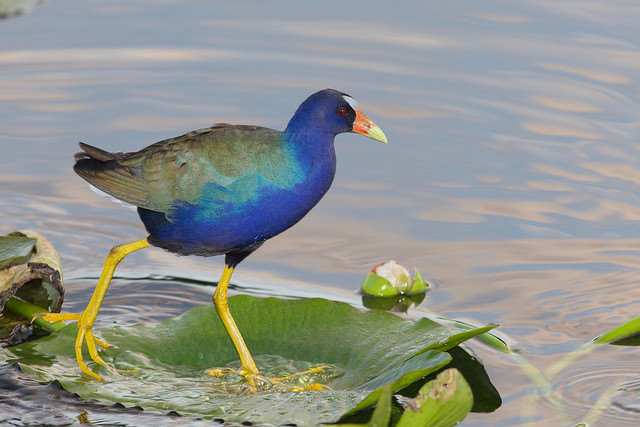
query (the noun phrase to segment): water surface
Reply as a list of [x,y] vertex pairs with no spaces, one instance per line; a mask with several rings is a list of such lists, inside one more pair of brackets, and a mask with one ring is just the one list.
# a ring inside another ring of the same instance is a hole
[[[96,195],[70,170],[79,140],[114,151],[133,151],[159,140],[219,122],[254,124],[282,129],[301,101],[314,91],[330,86],[351,94],[388,135],[388,146],[352,134],[337,137],[338,172],[332,190],[307,218],[251,256],[234,274],[237,292],[298,297],[317,296],[358,303],[357,288],[369,268],[389,258],[418,269],[436,285],[420,308],[476,323],[500,322],[500,333],[529,361],[542,370],[605,330],[636,316],[640,302],[639,149],[640,6],[628,1],[451,2],[415,1],[399,5],[382,2],[189,2],[108,2],[51,0],[28,14],[0,21],[0,233],[27,228],[43,232],[61,252],[67,290],[65,312],[84,309],[107,252],[113,245],[145,236],[135,213]],[[157,321],[209,301],[222,267],[222,259],[180,258],[153,248],[131,255],[121,265],[98,318],[98,325]],[[638,421],[638,352],[635,348],[608,347],[578,361],[551,381],[578,423],[608,386],[619,385],[612,404],[597,425],[635,425]],[[494,414],[470,414],[464,425],[505,426],[520,424],[531,381],[513,361],[481,344],[472,344],[505,402]],[[85,412],[91,422],[136,422],[119,411],[90,408]],[[550,403],[542,401],[537,409],[538,425],[562,425]],[[73,419],[85,409],[63,400],[58,407]],[[30,423],[3,403],[0,419]],[[149,280],[166,276],[208,282],[209,286],[177,280]],[[28,408],[41,405],[39,396],[21,401]],[[175,422],[162,417],[158,424]]]

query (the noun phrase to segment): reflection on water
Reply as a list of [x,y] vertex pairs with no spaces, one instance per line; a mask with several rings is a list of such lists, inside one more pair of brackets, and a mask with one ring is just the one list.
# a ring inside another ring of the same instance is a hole
[[567,405],[569,411],[575,411],[586,412],[594,408],[594,402],[605,397],[600,403],[600,411],[604,411],[611,425],[637,425],[640,414],[640,375],[638,375],[640,364],[636,362],[628,362],[624,363],[616,363],[616,367],[604,363],[590,364],[583,366],[579,369],[565,372],[557,381],[558,395],[563,403]]
[[[174,3],[140,2],[126,5],[84,2],[49,2],[27,15],[0,22],[7,41],[0,49],[0,234],[27,227],[43,232],[60,250],[67,286],[66,311],[80,311],[87,303],[109,247],[145,236],[136,214],[92,193],[70,169],[78,140],[116,151],[136,150],[153,142],[218,122],[247,123],[283,128],[301,101],[311,92],[330,86],[351,93],[387,133],[389,145],[369,144],[352,135],[337,137],[338,173],[333,188],[310,216],[248,258],[233,275],[239,292],[296,297],[322,296],[358,304],[357,290],[366,272],[383,260],[394,259],[409,267],[417,266],[437,286],[419,308],[478,323],[494,322],[526,359],[542,370],[595,335],[637,315],[640,242],[639,101],[640,50],[637,29],[640,8],[625,1],[539,2],[534,5],[507,3],[453,3],[413,2],[405,7],[375,3],[367,7],[330,1],[312,5],[268,3],[251,5],[193,2],[188,9]],[[209,301],[222,269],[222,259],[180,258],[153,248],[130,255],[120,266],[97,321],[125,323],[157,321]],[[608,385],[618,384],[620,390],[598,425],[617,425],[636,416],[633,379],[626,375],[634,349],[614,347],[597,350],[606,367],[587,359],[553,380],[577,423]],[[511,425],[522,414],[528,378],[512,362],[480,345],[473,345],[506,403],[493,415],[469,415],[468,425]],[[210,285],[143,279],[155,274],[201,280]],[[550,425],[557,424],[553,407],[541,405],[536,414]],[[586,380],[588,372],[603,373]]]
[[[95,402],[82,401],[65,390],[59,384],[54,383],[44,386],[36,382],[20,371],[17,366],[2,366],[0,370],[0,391],[3,397],[3,403],[12,408],[12,413],[0,412],[0,420],[9,425],[41,426],[45,425],[58,426],[81,425],[85,424],[98,425],[160,425],[164,427],[181,426],[187,424],[191,426],[205,425],[212,426],[211,421],[200,421],[182,417],[169,417],[148,412],[133,408],[128,409],[118,405],[101,405]],[[6,415],[13,415],[12,419],[7,420]]]

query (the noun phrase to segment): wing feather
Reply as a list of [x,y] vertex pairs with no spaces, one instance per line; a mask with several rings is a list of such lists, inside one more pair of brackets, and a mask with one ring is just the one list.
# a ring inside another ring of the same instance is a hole
[[253,126],[236,126],[225,124],[218,125],[190,132],[184,135],[158,142],[134,153],[112,153],[83,143],[79,144],[83,151],[73,156],[76,160],[74,171],[93,186],[114,197],[132,205],[160,212],[167,212],[176,200],[192,202],[201,196],[201,192],[205,185],[213,183],[225,188],[244,176],[258,173],[268,179],[270,175],[276,176],[272,170],[275,164],[285,167],[279,159],[285,158],[279,132],[271,129]]

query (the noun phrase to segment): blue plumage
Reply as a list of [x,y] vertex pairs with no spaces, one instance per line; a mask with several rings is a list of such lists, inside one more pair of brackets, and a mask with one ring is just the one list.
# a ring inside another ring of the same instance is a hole
[[225,254],[234,266],[266,240],[291,227],[319,202],[331,185],[336,167],[334,138],[338,133],[354,131],[386,142],[382,133],[359,109],[351,97],[335,90],[327,89],[312,95],[300,105],[283,132],[255,126],[218,125],[159,142],[135,153],[110,153],[82,144],[85,152],[77,155],[76,172],[99,189],[138,207],[139,215],[149,234],[148,243],[179,254],[208,256]]

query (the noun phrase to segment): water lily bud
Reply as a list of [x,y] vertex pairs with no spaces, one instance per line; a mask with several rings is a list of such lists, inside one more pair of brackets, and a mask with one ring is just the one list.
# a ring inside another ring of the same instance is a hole
[[400,294],[405,295],[413,295],[426,292],[428,285],[422,277],[419,271],[415,268],[415,278],[411,277],[409,271],[403,266],[392,260],[378,265],[366,276],[362,286],[362,291],[366,294],[383,297],[395,296]]
[[373,272],[377,275],[388,280],[389,283],[401,293],[405,293],[412,288],[413,279],[410,275],[408,270],[403,266],[392,260],[382,264],[374,268]]

